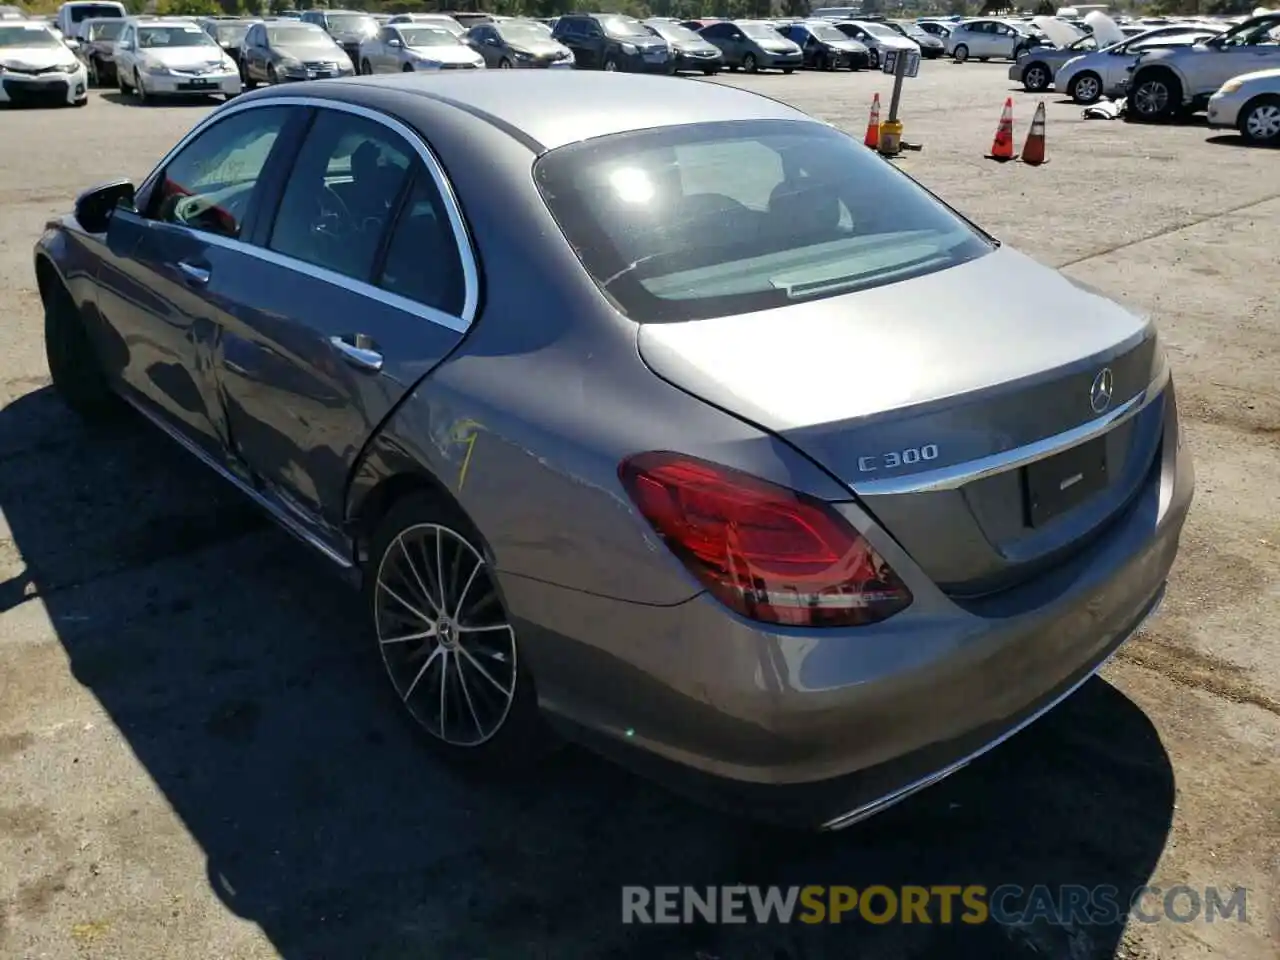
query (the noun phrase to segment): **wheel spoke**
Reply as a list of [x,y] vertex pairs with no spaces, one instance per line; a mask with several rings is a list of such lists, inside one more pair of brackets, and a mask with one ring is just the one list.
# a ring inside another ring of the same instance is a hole
[[427,624],[434,624],[434,620],[423,613],[418,608],[411,604],[393,590],[380,577],[378,583],[378,587],[390,596],[405,609]]
[[477,561],[464,585],[458,595],[458,598],[454,609],[450,615],[455,622],[461,617],[468,594],[475,580],[483,565],[483,561]]
[[432,607],[437,617],[443,612],[441,606],[437,604],[431,592],[422,578],[403,538],[403,534],[397,538],[403,558],[408,567],[424,598]]
[[441,737],[447,740],[446,723],[448,669],[451,657],[447,650],[443,656],[440,674],[439,705],[439,724]]
[[437,646],[432,652],[417,673],[408,688],[404,693],[402,697],[403,701],[407,702],[413,693],[419,683],[423,678],[437,658],[443,655],[444,651],[443,647]]
[[458,676],[464,700],[469,711],[473,722],[479,735],[483,736],[485,732],[483,725],[478,714],[472,698],[465,674],[466,672],[462,665],[461,661],[457,662],[458,672]]
[[437,635],[436,627],[434,625],[426,631],[387,638],[380,639],[380,645],[389,645],[433,638]]
[[477,626],[465,625],[458,623],[454,627],[459,633],[470,633],[468,634],[502,631],[511,631],[510,625],[504,623],[489,625],[481,625]]
[[488,670],[464,647],[459,647],[458,650],[468,662],[473,667],[496,689],[506,697],[512,696],[512,691],[506,688],[490,674]]

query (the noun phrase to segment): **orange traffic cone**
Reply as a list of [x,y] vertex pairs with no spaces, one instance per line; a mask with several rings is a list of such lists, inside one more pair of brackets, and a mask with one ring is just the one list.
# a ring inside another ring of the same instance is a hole
[[874,96],[870,111],[869,120],[864,139],[864,146],[873,149],[877,149],[879,144],[880,112],[880,99],[878,91]]
[[1015,159],[1013,135],[1012,99],[1007,97],[990,152],[986,158],[1003,162]]
[[1040,102],[1037,106],[1021,156],[1021,161],[1026,164],[1039,165],[1047,162],[1045,134],[1046,122],[1046,114],[1044,102]]

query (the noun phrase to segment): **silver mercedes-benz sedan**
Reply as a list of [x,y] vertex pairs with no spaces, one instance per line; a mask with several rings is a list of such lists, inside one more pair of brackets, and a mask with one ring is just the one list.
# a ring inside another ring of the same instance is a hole
[[844,827],[945,776],[1030,723],[1090,678],[1159,604],[1193,492],[1169,368],[1153,322],[1002,245],[847,134],[774,100],[730,87],[640,75],[529,71],[517,85],[498,70],[337,80],[244,95],[201,121],[139,186],[118,180],[82,194],[73,214],[51,223],[34,250],[53,382],[69,404],[92,422],[134,407],[363,587],[371,654],[382,658],[396,699],[446,758],[503,766],[527,760],[566,734],[711,801],[783,823]]

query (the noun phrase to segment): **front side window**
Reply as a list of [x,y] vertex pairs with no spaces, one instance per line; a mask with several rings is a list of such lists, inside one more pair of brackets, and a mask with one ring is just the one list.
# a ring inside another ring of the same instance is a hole
[[361,281],[369,281],[382,237],[408,175],[413,151],[400,137],[377,122],[339,111],[321,110],[301,149],[280,204],[269,243],[270,249]]
[[289,108],[259,108],[233,115],[211,126],[188,144],[166,167],[151,201],[149,216],[154,219],[232,238],[239,237],[254,189],[265,167],[273,146],[290,115]]
[[738,121],[662,128],[600,138],[552,150],[535,163],[535,181],[552,214],[594,281],[631,319],[641,322],[690,320],[772,308],[878,286],[942,270],[990,252],[993,243],[917,185],[844,134],[823,124],[788,121]]

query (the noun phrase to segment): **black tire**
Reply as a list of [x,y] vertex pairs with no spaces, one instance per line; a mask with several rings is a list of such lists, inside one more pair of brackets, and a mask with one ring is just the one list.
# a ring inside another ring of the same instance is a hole
[[[480,535],[454,505],[426,493],[411,495],[395,503],[378,525],[370,544],[370,561],[364,577],[365,610],[370,619],[372,636],[403,715],[436,753],[447,761],[485,772],[499,772],[537,762],[556,742],[540,713],[532,677],[522,659],[514,629],[494,631],[501,639],[475,644],[476,635],[453,629],[454,619],[447,618],[453,653],[435,638],[388,643],[384,630],[399,635],[415,635],[414,625],[426,621],[410,614],[391,595],[412,592],[415,606],[423,602],[421,586],[436,592],[427,564],[430,548],[415,554],[419,561],[412,570],[405,569],[406,550],[415,551],[414,538],[421,544],[433,544],[436,536],[449,545],[464,540],[483,564],[479,578],[458,570],[458,580],[469,579],[471,591],[492,589],[492,601],[481,608],[492,612],[490,618],[509,623],[497,582],[488,578],[490,556]],[[441,729],[456,734],[474,731],[471,743],[452,742],[433,729],[437,699],[430,694],[442,687],[456,712],[451,716],[447,707]],[[484,738],[479,718],[496,719],[496,728]],[[488,676],[473,669],[478,657],[491,669]],[[465,678],[485,685],[482,692],[472,692]],[[429,662],[439,654],[440,666],[432,673]],[[415,678],[423,679],[433,687],[415,686]],[[511,663],[495,655],[509,650]],[[461,713],[463,702],[470,708],[469,718]],[[469,618],[481,619],[472,606]],[[497,690],[511,690],[509,700]],[[427,702],[413,697],[427,695]]]
[[268,84],[275,85],[279,82],[277,73],[273,64],[268,64],[267,74]]
[[1263,95],[1251,101],[1241,110],[1238,121],[1238,129],[1245,140],[1251,144],[1273,146],[1280,145],[1280,96],[1272,95]]
[[712,76],[716,75],[720,69],[712,67],[713,68],[704,68],[702,72],[706,76]]
[[505,57],[499,61],[498,66],[499,69],[514,69],[513,62],[509,59]]
[[1072,78],[1066,92],[1076,104],[1087,106],[1096,102],[1101,99],[1103,90],[1101,78],[1091,71],[1085,71]]
[[370,61],[366,58],[361,61],[360,66],[360,73],[367,76],[373,74],[373,70]]
[[969,55],[969,49],[966,44],[957,44],[953,51],[953,58],[955,62],[960,63],[967,62]]
[[755,55],[751,53],[748,53],[743,56],[742,63],[742,68],[745,72],[754,74],[759,72],[759,67]]
[[602,69],[607,72],[618,72],[619,68],[617,60],[611,56],[605,59],[602,65]]
[[1126,120],[1133,122],[1156,123],[1171,120],[1182,108],[1182,91],[1179,81],[1165,69],[1150,69],[1135,74],[1130,84],[1125,113]]
[[240,70],[243,90],[247,91],[255,89],[257,85],[257,81],[252,78],[249,72],[247,64],[243,61],[240,61]]
[[151,99],[147,93],[139,75],[135,69],[134,76],[134,82],[132,86],[134,94],[140,105],[150,105]]
[[97,88],[101,86],[101,76],[98,57],[94,56],[89,58],[87,65],[87,86],[91,88]]
[[1051,81],[1051,75],[1047,65],[1039,61],[1035,61],[1024,69],[1022,77],[1024,87],[1027,92],[1038,93],[1047,90]]
[[405,64],[403,67],[401,72],[414,72],[414,68],[413,68],[412,64]]
[[124,73],[117,68],[117,77],[116,75],[117,86],[119,93],[122,97],[130,95],[131,91],[125,80]]
[[794,68],[784,67],[781,72],[785,75],[792,75],[794,72]]
[[48,290],[43,291],[45,302],[44,331],[46,358],[54,389],[65,404],[87,423],[102,423],[118,418],[123,410],[123,403],[109,386],[84,325],[83,317],[65,287],[57,280],[48,280]]

